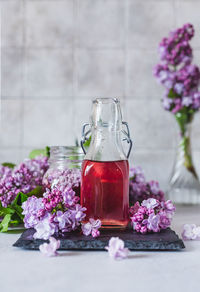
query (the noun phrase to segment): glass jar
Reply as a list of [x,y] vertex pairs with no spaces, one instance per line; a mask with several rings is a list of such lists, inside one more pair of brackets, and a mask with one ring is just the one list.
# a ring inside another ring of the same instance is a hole
[[[123,229],[127,227],[128,222],[129,194],[129,167],[128,158],[131,150],[132,144],[127,123],[122,122],[120,103],[118,99],[114,98],[98,98],[93,101],[92,113],[91,117],[90,130],[85,133],[85,127],[90,124],[85,124],[83,128],[83,137],[81,143],[83,150],[86,154],[82,165],[81,194],[81,205],[87,209],[85,221],[89,221],[89,218],[100,219],[102,223],[102,228],[118,228]],[[128,155],[125,154],[122,145],[122,132],[125,136],[124,140],[125,140],[130,144]],[[91,133],[91,141],[87,153],[84,147],[84,143],[90,133]]]
[[75,146],[51,146],[50,149],[49,168],[45,174],[43,178],[43,184],[45,187],[52,188],[58,185],[72,187],[76,194],[76,195],[80,195],[80,190],[81,170],[81,166],[84,155],[83,151],[82,151],[81,147]]

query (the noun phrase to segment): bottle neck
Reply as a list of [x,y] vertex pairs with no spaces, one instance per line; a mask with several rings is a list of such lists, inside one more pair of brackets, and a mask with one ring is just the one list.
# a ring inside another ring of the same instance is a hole
[[121,131],[114,131],[110,129],[107,127],[102,127],[97,129],[95,128],[92,129],[91,140],[91,142],[87,153],[85,157],[85,159],[89,160],[102,161],[110,161],[127,160],[127,158],[123,150],[122,144],[121,141]]

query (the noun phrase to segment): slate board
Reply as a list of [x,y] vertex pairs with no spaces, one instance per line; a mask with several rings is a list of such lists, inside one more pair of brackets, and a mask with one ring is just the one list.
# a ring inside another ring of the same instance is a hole
[[[63,237],[58,239],[61,241],[60,250],[86,250],[84,251],[93,250],[106,250],[104,249],[108,244],[108,242],[111,237],[118,237],[125,241],[125,246],[131,250],[138,250],[175,251],[183,249],[185,247],[183,242],[174,231],[169,228],[158,233],[151,233],[143,235],[135,232],[131,229],[123,230],[125,231],[109,230],[102,230],[100,237],[95,239],[90,236],[83,236],[78,230],[77,232],[65,233]],[[38,250],[40,245],[46,241],[38,239],[33,239],[34,229],[28,229],[22,233],[21,237],[15,242],[13,246],[31,250]]]

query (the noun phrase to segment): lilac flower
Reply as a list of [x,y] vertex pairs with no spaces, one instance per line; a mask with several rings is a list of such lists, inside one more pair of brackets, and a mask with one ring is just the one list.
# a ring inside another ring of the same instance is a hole
[[48,168],[48,157],[39,156],[34,159],[27,159],[22,163],[17,166],[8,174],[3,176],[0,180],[0,200],[3,207],[7,207],[15,198],[19,192],[27,193],[31,191],[38,186],[42,186],[42,179],[45,173]]
[[56,240],[54,237],[50,237],[49,239],[49,243],[45,243],[39,246],[40,251],[46,256],[51,257],[51,256],[55,256],[59,253],[57,253],[57,249],[59,249],[60,245],[60,240]]
[[180,95],[181,94],[182,94],[184,87],[183,83],[181,83],[177,82],[176,84],[175,82],[174,89],[176,92],[176,93]]
[[56,216],[54,217],[54,221],[57,222],[58,222],[58,226],[59,230],[66,230],[66,225],[70,225],[71,224],[70,217],[70,212],[69,210],[63,213],[63,211],[58,211],[56,212]]
[[158,195],[158,194],[160,190],[159,183],[156,181],[151,181],[148,183],[151,191],[154,195]]
[[173,100],[169,98],[165,97],[164,96],[162,103],[163,101],[163,105],[164,109],[169,110],[172,104],[173,104]]
[[191,97],[183,97],[182,101],[182,105],[188,107],[193,103],[191,102],[193,102]]
[[168,228],[171,224],[172,218],[175,210],[174,206],[170,200],[166,201],[159,201],[153,198],[149,198],[148,200],[144,200],[141,204],[141,205],[137,202],[134,206],[130,208],[130,218],[132,222],[133,228],[136,232],[139,232],[143,234],[149,232],[159,232],[160,230]]
[[182,237],[185,240],[200,240],[200,226],[197,227],[195,224],[185,224],[183,228]]
[[33,228],[39,221],[38,213],[44,206],[42,202],[42,198],[38,198],[34,196],[30,196],[22,205],[22,207],[23,211],[22,214],[25,215],[24,218],[24,224],[25,228]]
[[91,234],[92,234],[93,237],[96,237],[100,235],[100,233],[96,231],[98,231],[98,230],[101,226],[101,221],[99,219],[95,220],[92,218],[90,218],[88,223],[82,224],[82,230],[83,234],[87,236]]
[[158,213],[157,215],[153,213],[151,213],[148,218],[147,221],[147,226],[148,230],[155,232],[159,232],[160,230],[159,223],[160,225],[160,216]]
[[36,239],[42,239],[46,240],[50,238],[53,234],[55,234],[58,229],[56,225],[57,224],[51,223],[51,216],[52,215],[48,214],[34,226],[36,231],[33,236]]
[[149,199],[143,201],[141,205],[147,208],[148,209],[153,209],[159,205],[159,201],[153,198],[149,198]]
[[141,183],[145,182],[145,180],[144,173],[141,167],[139,166],[135,166],[137,167],[132,168],[134,167],[130,168],[130,178],[134,179],[136,181],[134,182]]
[[171,200],[168,200],[164,202],[164,209],[169,213],[171,213],[175,212],[176,209]]
[[12,173],[12,169],[6,166],[0,166],[0,181],[6,177],[9,177]]
[[146,199],[150,198],[154,198],[160,201],[164,200],[164,194],[160,189],[158,182],[154,181],[147,182],[146,183],[144,174],[141,168],[141,167],[130,168],[129,190],[130,203],[133,205],[138,201],[141,202]]
[[95,238],[100,236],[100,231],[96,229],[93,229],[92,232],[92,237]]
[[200,99],[195,100],[194,95],[198,93],[198,89],[200,82],[200,72],[199,68],[195,65],[191,64],[193,57],[192,53],[192,49],[189,43],[194,35],[194,27],[190,24],[186,24],[182,27],[177,29],[169,34],[168,38],[163,38],[159,46],[159,50],[161,61],[161,63],[156,65],[153,71],[154,75],[160,84],[161,83],[166,89],[166,95],[164,96],[162,101],[164,109],[170,111],[175,115],[180,112],[188,115],[188,120],[192,114],[200,108]]
[[128,248],[125,248],[124,245],[124,241],[120,239],[117,237],[112,237],[109,241],[109,245],[104,248],[109,252],[109,255],[111,258],[119,260],[127,258],[129,252]]
[[28,228],[34,227],[36,231],[33,238],[38,238],[47,239],[51,236],[57,233],[62,233],[71,231],[77,229],[84,218],[86,209],[77,203],[79,199],[75,194],[73,190],[68,187],[60,185],[58,185],[51,189],[47,188],[42,198],[31,197],[22,205],[24,217],[25,227]]

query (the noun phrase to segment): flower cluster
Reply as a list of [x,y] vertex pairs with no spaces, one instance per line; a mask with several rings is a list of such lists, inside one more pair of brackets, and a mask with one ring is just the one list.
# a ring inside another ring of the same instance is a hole
[[158,232],[163,229],[165,229],[171,225],[172,218],[175,210],[174,206],[170,200],[161,202],[153,198],[148,198],[150,199],[145,200],[140,204],[136,201],[135,205],[130,208],[131,220],[133,225],[133,229],[137,232],[144,234],[148,232]]
[[146,182],[144,174],[141,168],[142,167],[135,167],[130,169],[129,191],[130,203],[134,205],[137,201],[141,202],[146,199],[150,198],[154,198],[160,201],[164,200],[164,194],[162,190],[160,190],[159,183],[156,181],[152,181]]
[[41,186],[43,177],[48,168],[48,158],[43,156],[39,156],[34,159],[27,159],[22,163],[17,166],[12,170],[7,168],[8,167],[1,168],[0,173],[0,200],[3,207],[7,207],[15,198],[19,192],[27,193],[31,191],[38,186]]
[[182,27],[175,30],[170,33],[168,38],[163,38],[163,39],[160,44],[159,49],[161,60],[173,66],[176,66],[180,64],[187,64],[191,62],[192,54],[192,50],[190,46],[189,42],[192,38],[194,35],[194,29],[192,25],[188,23],[189,24],[186,24]]
[[161,42],[159,46],[160,57],[161,59],[161,64],[156,65],[154,69],[154,74],[158,81],[166,88],[166,92],[163,98],[163,105],[166,110],[170,111],[175,114],[178,112],[188,110],[188,109],[192,112],[197,111],[200,107],[200,91],[199,93],[198,88],[200,81],[200,71],[198,67],[191,64],[193,56],[192,55],[192,50],[189,42],[194,35],[194,27],[190,24],[185,24],[183,27],[171,32],[168,38],[164,38]]
[[33,196],[31,197],[22,205],[24,217],[24,223],[26,228],[35,228],[36,232],[34,235],[34,238],[47,239],[54,234],[60,234],[74,230],[78,227],[85,216],[84,211],[87,210],[78,203],[79,199],[73,189],[67,186],[58,185],[51,189],[46,189],[46,191],[43,195],[43,198],[37,198]]

